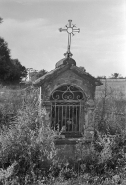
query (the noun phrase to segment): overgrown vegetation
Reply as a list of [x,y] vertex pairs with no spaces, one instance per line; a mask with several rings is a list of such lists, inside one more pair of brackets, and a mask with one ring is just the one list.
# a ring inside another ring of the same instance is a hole
[[36,71],[32,70],[34,71],[30,73],[30,77],[31,81],[34,81],[43,76],[47,73],[47,71],[43,69],[39,71],[34,70]]
[[102,185],[121,184],[126,184],[126,175],[125,171],[126,167],[125,150],[126,139],[125,128],[125,109],[126,103],[121,95],[117,98],[114,97],[112,93],[104,92],[100,98],[96,102],[96,108],[94,113],[96,129],[94,141],[92,142],[90,146],[82,139],[76,146],[75,158],[67,160],[63,163],[59,162],[59,158],[58,151],[55,147],[54,140],[56,133],[50,129],[50,123],[45,123],[44,118],[46,114],[46,110],[42,106],[41,115],[39,111],[38,90],[30,87],[24,90],[9,90],[3,89],[0,100],[0,121],[1,125],[0,138],[0,180],[1,184],[5,185],[41,185],[45,184],[64,185],[80,185],[78,184],[85,185],[97,185],[104,184]]
[[[20,97],[22,94],[22,98],[17,98],[19,102],[15,101],[15,97],[11,98],[11,103],[7,102],[8,106],[7,107],[6,103],[1,106],[1,119],[2,117],[1,126],[0,141],[1,145],[0,156],[0,166],[4,172],[0,178],[2,183],[9,182],[12,178],[12,181],[16,179],[16,183],[25,184],[37,182],[39,176],[41,181],[46,177],[48,177],[50,166],[53,165],[54,159],[56,152],[55,147],[53,141],[54,132],[50,129],[49,124],[44,124],[43,120],[44,110],[42,116],[39,115],[38,106],[38,94],[37,90],[26,89],[28,90],[24,92],[21,92]],[[10,123],[7,119],[7,116],[9,111],[13,110],[12,117],[14,119],[10,119]],[[13,167],[12,171],[8,174],[6,179],[6,173],[8,173],[8,168]],[[8,112],[7,111],[8,108]]]

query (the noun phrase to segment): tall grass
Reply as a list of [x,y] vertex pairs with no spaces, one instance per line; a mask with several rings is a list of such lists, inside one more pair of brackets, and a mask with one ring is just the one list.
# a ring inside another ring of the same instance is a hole
[[[41,111],[41,116],[39,113],[39,108],[38,90],[31,87],[29,87],[24,90],[8,90],[4,89],[4,93],[1,94],[0,115],[0,122],[1,126],[0,135],[0,184],[7,185],[11,184],[14,185],[44,185],[42,184],[61,185],[76,184],[87,185],[91,184],[97,185],[101,184],[105,185],[109,184],[123,183],[126,178],[125,171],[126,166],[125,153],[126,134],[122,131],[125,125],[125,119],[119,121],[118,115],[115,120],[108,116],[108,111],[112,113],[116,112],[124,114],[125,108],[125,101],[121,99],[116,99],[111,96],[105,96],[96,101],[95,117],[96,131],[94,141],[88,147],[82,139],[76,146],[76,154],[75,161],[72,159],[67,161],[67,163],[59,163],[57,150],[54,143],[55,133],[50,127],[50,123],[44,122],[44,117],[47,111]],[[44,110],[43,106],[41,110]]]
[[102,94],[101,96],[96,99],[95,104],[96,104],[94,113],[95,123],[95,128],[96,128],[101,132],[104,134],[106,134],[108,133],[113,135],[117,133],[120,134],[126,130],[126,101],[125,96],[121,93],[122,92],[118,93],[118,97],[116,94],[116,97],[113,90],[112,90],[108,92],[107,89],[105,89]]
[[[51,165],[53,164],[56,153],[55,146],[53,140],[54,133],[50,128],[49,123],[45,125],[43,121],[43,115],[39,116],[38,105],[39,103],[38,98],[38,94],[37,90],[27,89],[23,95],[23,98],[19,98],[20,95],[21,97],[22,91],[19,96],[15,96],[15,92],[13,95],[13,99],[11,99],[12,105],[6,102],[2,108],[2,114],[7,114],[7,110],[13,111],[14,115],[13,120],[8,120],[9,125],[3,126],[0,135],[0,166],[4,171],[16,162],[16,172],[12,175],[15,175],[20,183],[25,184],[26,178],[30,178],[32,175],[31,181],[35,181],[40,173],[42,180],[46,176],[48,176],[49,170]],[[5,121],[4,124],[1,120],[1,124],[5,125]],[[2,117],[2,119],[6,120],[7,119]],[[34,180],[33,178],[34,173]]]

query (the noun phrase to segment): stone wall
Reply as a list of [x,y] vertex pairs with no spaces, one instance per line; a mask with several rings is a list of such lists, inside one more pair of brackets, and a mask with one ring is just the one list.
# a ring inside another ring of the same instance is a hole
[[85,94],[88,100],[89,99],[94,99],[95,86],[92,85],[94,84],[91,84],[88,80],[84,79],[83,79],[74,73],[70,70],[67,70],[67,71],[63,73],[56,78],[51,79],[50,82],[45,82],[42,87],[43,99],[45,100],[49,100],[51,93],[57,88],[61,85],[65,84],[69,84],[74,85],[81,88]]
[[95,85],[94,85],[86,79],[84,79],[77,75],[73,72],[70,70],[68,70],[64,72],[57,77],[52,78],[50,81],[44,83],[42,87],[42,98],[44,101],[48,101],[44,105],[46,106],[47,114],[45,122],[46,120],[49,121],[50,121],[51,109],[51,104],[49,101],[51,95],[53,91],[59,87],[60,86],[66,84],[68,84],[76,86],[82,90],[86,96],[86,99],[84,112],[81,113],[81,130],[84,131],[84,136],[87,140],[91,140],[93,137],[94,130],[93,119],[94,101],[95,87]]

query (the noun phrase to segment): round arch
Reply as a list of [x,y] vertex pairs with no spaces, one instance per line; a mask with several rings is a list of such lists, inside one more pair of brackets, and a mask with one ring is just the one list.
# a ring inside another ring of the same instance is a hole
[[54,130],[59,130],[59,131],[64,133],[69,132],[74,133],[72,132],[80,133],[81,131],[81,126],[84,121],[84,114],[85,102],[87,99],[86,95],[85,94],[81,88],[73,84],[66,84],[66,83],[59,86],[52,91],[50,96],[51,106],[51,121],[52,119],[51,125]]
[[55,100],[56,101],[60,100],[58,101],[71,101],[69,100],[78,101],[82,100],[84,101],[85,99],[85,102],[87,98],[85,94],[82,89],[78,86],[74,84],[68,84],[65,83],[61,85],[56,88],[51,92],[50,99],[51,101]]

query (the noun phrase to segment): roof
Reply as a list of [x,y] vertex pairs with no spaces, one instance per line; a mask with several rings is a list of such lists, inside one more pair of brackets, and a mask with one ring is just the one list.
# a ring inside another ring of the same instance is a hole
[[72,58],[65,58],[61,59],[61,60],[57,62],[55,66],[56,68],[62,66],[60,65],[64,65],[68,64],[72,65],[72,64],[76,66],[76,61]]
[[34,86],[38,86],[42,85],[46,82],[52,80],[50,79],[55,78],[60,74],[64,72],[69,69],[79,76],[92,82],[96,85],[94,86],[99,86],[103,84],[100,82],[101,81],[97,79],[88,73],[84,70],[83,69],[82,67],[78,67],[74,65],[73,66],[73,61],[72,63],[66,63],[66,60],[65,61],[66,64],[64,64],[66,65],[62,64],[58,67],[53,70],[52,70],[44,75],[44,76],[41,77],[34,82],[33,83]]
[[48,81],[53,78],[57,77],[60,73],[65,72],[68,68],[69,70],[69,65],[64,65],[60,66],[60,68],[57,68],[53,70],[52,70],[41,77],[39,78],[35,81],[33,83],[34,86],[39,86],[45,83],[45,81]]

